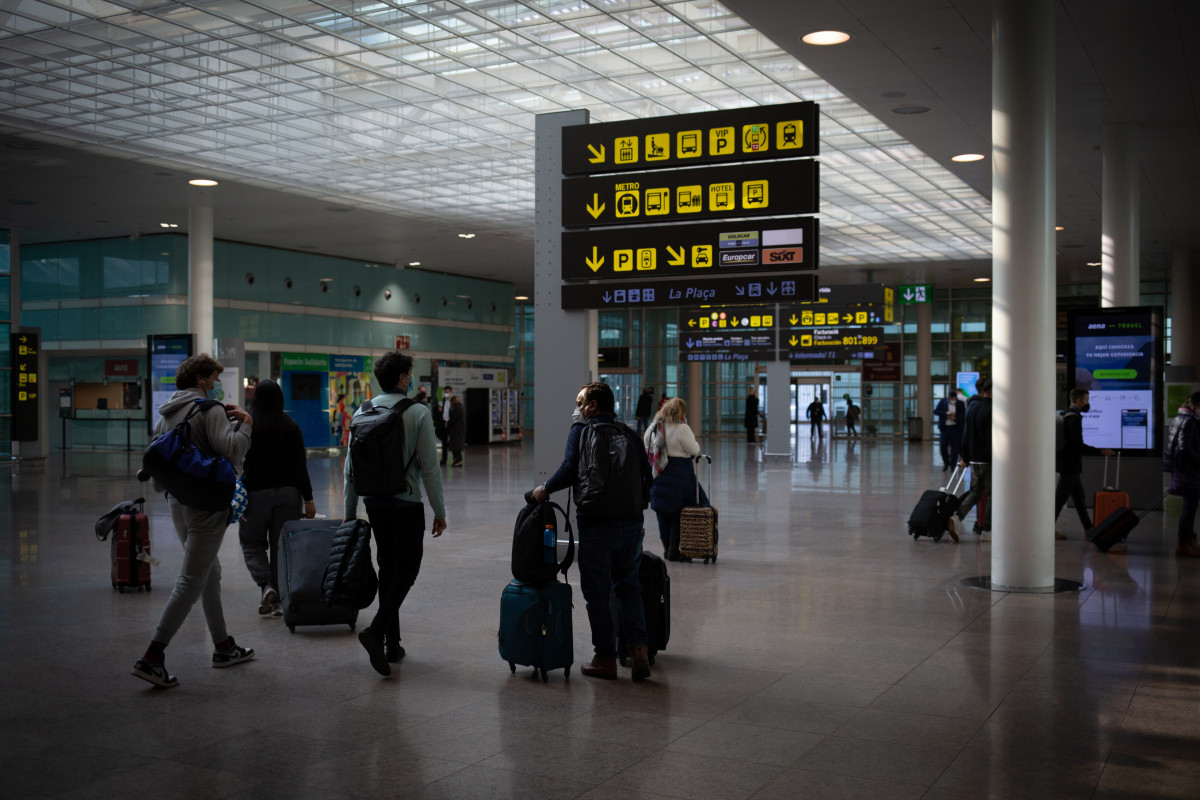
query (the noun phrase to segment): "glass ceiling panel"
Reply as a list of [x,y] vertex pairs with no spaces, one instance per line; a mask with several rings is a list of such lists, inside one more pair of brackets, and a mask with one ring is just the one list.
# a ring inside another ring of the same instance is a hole
[[[990,203],[714,0],[249,0],[199,0],[188,4],[150,0],[13,0],[0,22],[0,122],[22,130],[105,144],[134,155],[171,157],[190,166],[227,169],[245,178],[402,214],[420,212],[483,224],[529,226],[532,219],[534,120],[539,113],[585,108],[596,122],[804,100],[822,103],[822,260],[829,265],[937,258],[989,258]],[[478,197],[468,209],[462,197]]]

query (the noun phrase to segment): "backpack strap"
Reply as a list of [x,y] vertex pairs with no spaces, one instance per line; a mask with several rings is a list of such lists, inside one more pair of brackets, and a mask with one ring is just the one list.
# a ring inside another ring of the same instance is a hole
[[563,514],[565,522],[565,529],[568,536],[568,548],[563,560],[560,564],[558,571],[562,573],[565,582],[568,583],[567,573],[575,558],[575,550],[576,546],[572,528],[570,523],[569,512],[571,500],[570,494],[568,491],[567,506],[566,511],[552,502],[551,506]]

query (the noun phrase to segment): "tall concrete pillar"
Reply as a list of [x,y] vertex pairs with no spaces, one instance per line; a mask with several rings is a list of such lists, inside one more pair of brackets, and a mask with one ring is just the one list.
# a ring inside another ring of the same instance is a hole
[[1140,172],[1136,124],[1111,124],[1104,127],[1102,159],[1102,264],[1101,295],[1102,307],[1138,306],[1140,302]]
[[790,460],[792,455],[790,416],[790,386],[791,366],[789,361],[772,361],[767,363],[767,399],[768,419],[765,455]]
[[931,375],[932,343],[931,323],[932,319],[932,302],[917,305],[917,416],[923,420],[922,429],[922,440],[927,442],[931,440],[932,396],[933,392]]
[[994,589],[1048,591],[1054,587],[1054,502],[1055,312],[1054,210],[1055,206],[1055,6],[1038,0],[995,0],[993,7],[993,341],[992,512],[991,579]]
[[535,314],[534,351],[534,443],[535,475],[528,489],[548,478],[562,461],[571,415],[580,386],[595,379],[597,365],[597,316],[595,312],[565,311],[561,308],[562,152],[562,128],[587,123],[590,117],[586,111],[571,111],[538,115],[535,120],[536,149],[535,154],[535,273],[534,296]]
[[190,187],[189,200],[188,233],[189,269],[189,332],[194,334],[198,352],[212,354],[214,346],[213,305],[214,268],[213,253],[213,189]]
[[1171,367],[1197,366],[1197,355],[1200,351],[1197,340],[1197,333],[1200,329],[1194,321],[1195,310],[1200,307],[1200,281],[1193,277],[1193,254],[1181,248],[1172,252],[1172,265],[1169,308],[1171,323]]

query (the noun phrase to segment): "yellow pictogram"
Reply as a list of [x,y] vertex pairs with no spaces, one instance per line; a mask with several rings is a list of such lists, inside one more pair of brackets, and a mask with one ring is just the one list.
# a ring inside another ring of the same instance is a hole
[[750,316],[750,327],[761,327],[761,316]]
[[676,212],[681,214],[688,213],[696,213],[703,210],[703,186],[695,185],[677,187],[676,192]]
[[761,327],[768,328],[774,327],[773,315],[763,315]]
[[761,180],[759,181],[749,181],[743,184],[742,206],[746,209],[761,209],[769,206],[768,180]]
[[660,133],[646,135],[646,161],[658,161],[665,160],[670,158],[670,133]]
[[769,150],[769,125],[760,124],[742,126],[742,152],[747,153],[763,152]]
[[[812,312],[804,311],[801,315],[801,324],[807,326],[814,324],[813,314]],[[794,319],[792,321],[794,325],[796,323]]]
[[604,163],[606,150],[605,145],[601,144],[598,150],[595,146],[588,144],[588,150],[591,152],[592,156],[588,159],[590,163]]
[[634,268],[634,250],[617,250],[613,252],[614,262],[614,272],[632,272]]
[[801,346],[808,347],[812,346],[813,342],[813,337],[810,335],[801,335]]
[[802,148],[804,143],[803,134],[803,121],[799,120],[776,122],[776,149],[782,150]]
[[732,210],[736,208],[736,185],[733,183],[717,183],[709,185],[709,209],[713,211]]
[[592,247],[592,253],[590,257],[585,258],[585,262],[590,269],[594,272],[598,271],[603,265],[606,259],[598,254],[598,248],[595,246]]
[[725,155],[734,153],[736,149],[736,130],[732,127],[720,127],[710,129],[709,142],[709,151],[710,155]]
[[597,193],[593,193],[593,202],[586,207],[586,209],[593,218],[598,218],[601,213],[605,210],[605,204],[600,202]]
[[685,264],[686,252],[686,247],[675,248],[667,244],[666,248],[668,256],[667,262],[669,266],[682,266]]
[[637,162],[639,150],[637,137],[620,137],[615,141],[614,154],[614,162],[618,164],[631,164]]
[[656,248],[639,248],[637,252],[637,271],[648,271],[656,269]]
[[692,247],[692,268],[707,268],[713,266],[712,251],[712,245],[698,245]]
[[813,314],[813,325],[826,325],[826,314],[823,312],[819,312]]
[[692,158],[701,156],[703,153],[702,131],[698,130],[682,131],[677,133],[677,153],[679,158]]
[[669,214],[671,210],[670,205],[670,188],[661,188],[659,189],[647,189],[645,195],[645,208],[647,216]]
[[866,324],[868,321],[868,312],[855,312],[855,324]]
[[826,317],[826,325],[835,325],[839,323],[839,314],[836,312],[827,312]]
[[705,316],[700,318],[699,322],[700,328],[705,329],[710,327],[709,322],[710,322],[709,317]]
[[616,208],[616,216],[620,218],[629,217],[636,217],[640,214],[639,190],[627,190],[623,191],[618,191],[615,198]]

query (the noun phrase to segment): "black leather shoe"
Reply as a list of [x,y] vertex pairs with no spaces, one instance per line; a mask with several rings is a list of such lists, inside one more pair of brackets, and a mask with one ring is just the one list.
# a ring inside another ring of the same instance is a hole
[[390,676],[391,670],[385,655],[383,647],[379,637],[369,628],[364,628],[358,636],[360,642],[368,653],[371,665],[378,673],[384,676]]
[[632,679],[636,682],[640,682],[649,678],[651,673],[648,656],[648,649],[646,645],[633,645],[630,649],[630,657],[632,664]]
[[384,644],[384,651],[386,659],[389,663],[397,663],[406,656],[406,652],[402,645],[385,637]]

